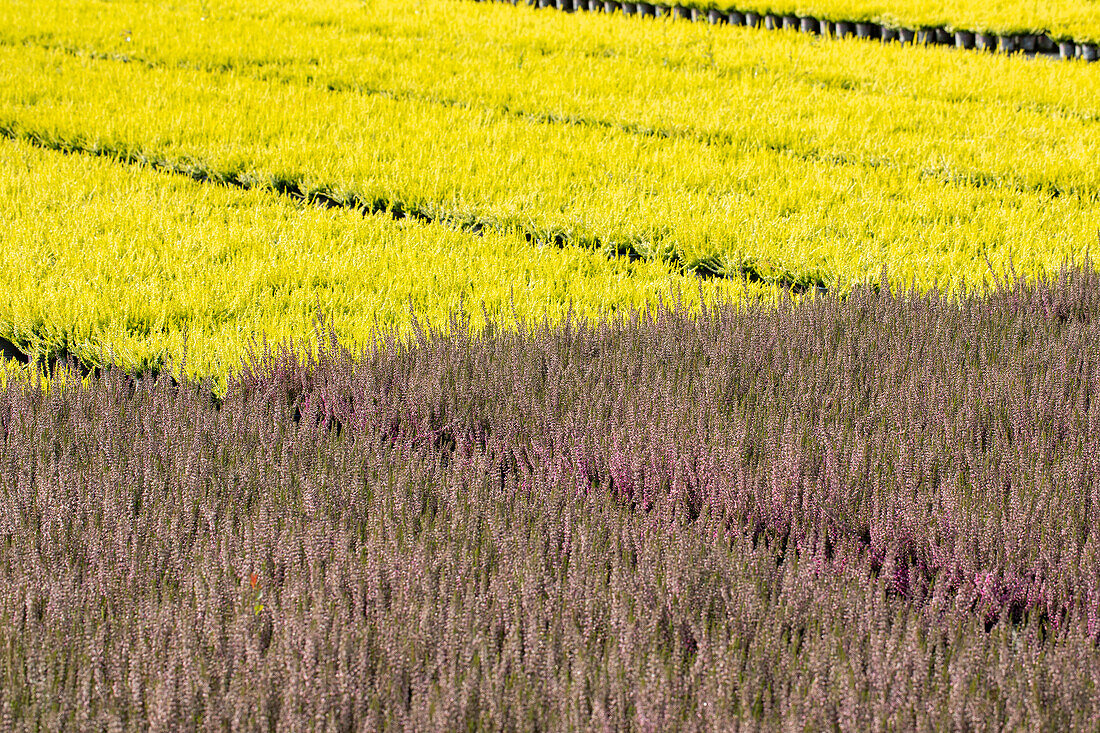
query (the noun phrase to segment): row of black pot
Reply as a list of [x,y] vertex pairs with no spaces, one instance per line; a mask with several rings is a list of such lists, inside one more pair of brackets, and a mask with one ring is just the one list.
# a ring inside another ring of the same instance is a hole
[[618,0],[504,0],[513,4],[528,4],[542,8],[551,7],[568,12],[581,11],[619,13],[630,16],[675,18],[777,30],[785,29],[840,38],[849,37],[922,45],[947,45],[959,48],[1015,53],[1056,55],[1064,59],[1078,58],[1095,62],[1100,56],[1100,44],[1055,41],[1045,34],[1002,35],[961,30],[952,31],[945,28],[897,28],[870,22],[832,21],[803,16],[752,12],[708,10],[685,6],[646,2],[622,2]]

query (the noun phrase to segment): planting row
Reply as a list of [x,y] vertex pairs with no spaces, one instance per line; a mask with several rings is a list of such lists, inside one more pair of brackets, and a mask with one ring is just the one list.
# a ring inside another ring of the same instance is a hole
[[[164,68],[228,71],[271,82],[289,82],[454,107],[490,107],[534,122],[619,127],[628,134],[697,138],[715,144],[760,140],[767,147],[881,164],[926,165],[929,157],[942,158],[944,166],[978,178],[1018,176],[1021,185],[1059,184],[1051,175],[1079,156],[1076,150],[1058,149],[1047,157],[1042,150],[1065,145],[1061,137],[1092,136],[1087,126],[1062,130],[1062,116],[1090,122],[1100,98],[1100,77],[1085,68],[1063,69],[1005,59],[992,64],[935,53],[916,54],[900,48],[881,54],[857,47],[846,53],[796,37],[756,38],[748,32],[731,33],[718,46],[708,29],[676,24],[656,26],[651,34],[630,23],[537,22],[533,13],[488,12],[448,3],[427,6],[424,16],[411,16],[381,2],[369,12],[337,15],[336,10],[206,19],[198,14],[119,4],[120,10],[69,16],[61,12],[44,22],[40,13],[9,14],[0,27],[4,44],[33,45]],[[920,136],[883,119],[911,121],[912,127],[943,126],[946,115],[965,126],[963,135]],[[1024,146],[1028,138],[1011,130],[1022,126],[1043,134],[1042,144],[1015,156],[1001,148]],[[979,133],[990,124],[1009,129],[995,133],[1005,144],[994,146]],[[993,121],[969,119],[991,105],[997,110]],[[861,140],[869,154],[860,157],[853,146]],[[850,134],[836,133],[838,127],[862,125]],[[120,35],[115,29],[125,22],[133,28]],[[46,31],[49,20],[63,27]]]
[[[1078,58],[1088,61],[1100,60],[1100,43],[1063,38],[1057,41],[1046,33],[1001,34],[991,31],[978,31],[948,27],[900,27],[871,20],[831,20],[806,14],[700,7],[688,4],[669,5],[646,2],[621,2],[617,0],[526,0],[527,4],[540,8],[553,7],[567,12],[580,11],[602,12],[652,18],[669,17],[688,20],[772,30],[792,30],[818,35],[839,38],[853,37],[868,40],[923,45],[947,45],[962,49],[1032,54],[1041,53],[1068,59]],[[517,5],[519,0],[502,0]]]
[[[638,126],[627,111],[620,120],[543,113],[535,117],[479,102],[445,104],[430,95],[386,94],[333,83],[353,75],[343,70],[319,85],[292,61],[281,79],[277,70],[198,71],[167,64],[137,64],[21,45],[0,49],[4,135],[51,147],[147,162],[202,178],[267,188],[334,205],[392,212],[477,231],[518,229],[533,244],[569,245],[671,262],[681,270],[792,285],[840,288],[876,278],[884,262],[900,277],[949,285],[987,275],[986,255],[999,268],[1011,258],[1027,273],[1054,266],[1065,256],[1077,257],[1095,238],[1098,139],[1089,133],[1096,122],[1082,111],[1066,120],[1067,108],[1019,105],[1007,88],[1004,101],[958,99],[940,102],[873,89],[866,93],[840,92],[822,79],[803,78],[793,87],[761,81],[746,65],[735,81],[718,83],[718,71],[662,71],[669,85],[688,80],[693,110],[705,109],[704,92],[745,105],[709,128]],[[555,97],[566,98],[573,79],[540,64],[525,79],[545,82]],[[513,79],[497,94],[521,97],[526,86]],[[790,40],[757,59],[758,64],[790,49]],[[688,103],[669,102],[677,117],[688,115]],[[622,83],[638,88],[616,61]],[[809,68],[818,50],[804,43]],[[493,73],[507,77],[506,60]],[[583,58],[573,68],[589,75]]]
[[[717,35],[707,26],[677,23],[640,26],[621,18],[564,17],[438,0],[429,0],[420,14],[409,14],[397,0],[384,0],[367,6],[343,0],[271,7],[263,0],[243,0],[224,13],[160,2],[112,2],[108,8],[75,0],[60,0],[44,8],[11,3],[0,8],[0,44],[40,47],[158,67],[230,72],[273,82],[294,82],[345,91],[433,101],[441,105],[493,107],[535,120],[577,124],[621,125],[626,130],[664,135],[689,133],[720,142],[759,106],[781,126],[794,115],[810,137],[866,116],[864,105],[910,97],[945,105],[956,118],[967,118],[977,111],[969,103],[1090,120],[1100,100],[1100,76],[1087,67],[959,56],[931,48],[919,53],[896,44],[881,50],[861,44],[820,44],[802,35],[756,34],[742,28]],[[824,86],[835,109],[818,103],[810,116],[802,101]],[[929,151],[907,138],[894,144],[894,155],[912,150],[915,160]],[[890,109],[891,117],[928,123],[915,108]],[[950,144],[935,152],[954,162]],[[777,145],[764,125],[754,132]],[[862,133],[869,146],[878,143],[876,136]],[[1028,170],[1020,159],[1013,168]],[[1037,126],[1022,119],[1016,125]]]
[[1096,61],[1100,56],[1099,44],[1068,39],[1056,41],[1048,34],[998,34],[990,32],[929,27],[912,28],[894,27],[869,20],[858,21],[846,20],[834,21],[806,15],[734,10],[708,9],[685,5],[666,5],[644,2],[633,3],[610,0],[538,0],[534,5],[541,8],[552,7],[568,12],[576,10],[613,13],[620,12],[627,16],[654,17],[668,16],[695,21],[705,20],[712,24],[726,24],[771,30],[794,30],[812,34],[840,38],[853,37],[868,40],[923,45],[946,45],[958,48],[1011,53],[1018,51],[1030,54],[1040,53],[1056,55],[1063,59],[1080,58],[1086,61]]
[[1090,263],[1057,279],[958,299],[867,291],[776,307],[655,308],[601,321],[497,327],[475,336],[457,316],[444,334],[416,328],[408,341],[388,336],[354,358],[333,339],[311,358],[284,351],[258,355],[219,400],[198,385],[131,379],[115,370],[89,383],[13,384],[0,392],[0,672],[5,726],[19,730],[76,728],[481,729],[968,729],[1094,729],[1100,722],[1100,594],[1095,509],[1100,499],[1100,353],[1100,277]]
[[[173,371],[225,380],[253,341],[308,338],[313,332],[315,314],[325,312],[344,343],[369,342],[378,327],[407,327],[411,313],[428,322],[440,322],[462,302],[481,319],[480,307],[496,319],[541,317],[558,318],[570,305],[586,315],[655,301],[680,288],[688,299],[713,296],[718,284],[699,285],[654,263],[631,263],[577,250],[533,247],[519,234],[489,231],[480,236],[430,224],[392,221],[388,216],[306,207],[265,191],[243,191],[207,185],[96,157],[67,156],[11,142],[0,142],[0,242],[0,272],[5,273],[0,294],[0,338],[12,342],[4,356],[43,362],[72,355],[87,367],[115,363],[133,373],[159,369],[171,360]],[[185,368],[181,361],[185,343],[189,351]]]

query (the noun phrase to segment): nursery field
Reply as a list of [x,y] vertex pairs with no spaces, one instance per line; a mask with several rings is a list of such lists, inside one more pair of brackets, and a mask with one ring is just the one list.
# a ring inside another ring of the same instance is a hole
[[[179,1],[21,0],[0,5],[0,342],[9,360],[0,371],[0,728],[16,730],[1088,730],[1100,727],[1100,275],[1092,258],[1100,235],[1100,65],[786,33],[458,0]],[[1092,30],[1090,3],[943,4],[944,22]],[[930,17],[927,3],[844,3],[814,5],[821,14]]]
[[[620,18],[548,14],[502,5],[439,3],[434,12],[406,13],[400,4],[316,4],[307,9],[250,4],[214,8],[117,3],[60,4],[40,18],[18,3],[6,6],[0,51],[0,132],[12,140],[255,190],[340,208],[368,210],[485,236],[486,232],[510,232],[534,244],[662,263],[671,279],[693,274],[751,281],[753,285],[846,291],[855,283],[877,283],[885,265],[896,281],[955,288],[1006,271],[1010,260],[1027,276],[1077,258],[1096,239],[1099,73],[1091,66],[1012,58],[965,57],[942,49],[883,47],[682,24],[636,24]],[[99,365],[113,324],[77,329],[67,321],[47,324],[40,307],[25,302],[0,315],[0,334],[31,354],[70,352]],[[145,346],[115,349],[120,361],[154,367],[165,352],[159,336]],[[71,239],[83,220],[71,217],[58,239]],[[105,235],[134,238],[134,224]],[[470,291],[474,303],[490,294]]]

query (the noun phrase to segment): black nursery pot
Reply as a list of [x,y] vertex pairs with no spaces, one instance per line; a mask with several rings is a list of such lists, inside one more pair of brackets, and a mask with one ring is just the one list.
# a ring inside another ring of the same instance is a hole
[[804,17],[800,19],[800,29],[802,33],[820,34],[820,23],[816,18],[808,17]]
[[835,35],[839,38],[845,38],[854,35],[855,30],[853,23],[846,21],[837,21],[835,25]]
[[960,31],[955,31],[955,44],[957,48],[966,49],[973,49],[975,42],[975,34],[968,31]]
[[768,30],[775,30],[780,27],[781,21],[779,17],[773,14],[766,14],[763,19],[764,23],[764,28]]
[[856,34],[858,38],[867,39],[879,39],[881,36],[881,28],[878,24],[867,22],[861,22],[856,24]]
[[834,22],[823,19],[819,21],[819,33],[822,35],[835,35],[835,24]]
[[797,30],[800,25],[798,17],[791,15],[793,16],[782,16],[782,28],[786,30]]
[[685,6],[677,5],[672,8],[672,16],[674,19],[691,20],[692,16],[691,9]]
[[996,47],[997,37],[991,34],[985,33],[979,33],[975,35],[975,46],[978,50],[985,51],[993,51]]
[[940,45],[950,45],[954,43],[954,38],[953,34],[942,28],[937,28],[935,32],[935,42]]
[[615,13],[621,9],[620,3],[613,0],[606,0],[603,4],[603,8],[605,13]]
[[1013,53],[1017,50],[1017,40],[1015,36],[998,36],[997,49],[999,52],[1008,54]]
[[651,6],[653,7],[653,12],[652,17],[658,17],[656,18],[664,17],[669,15],[671,10],[669,6],[668,6],[655,3]]
[[1038,46],[1038,38],[1034,35],[1029,34],[1018,36],[1016,40],[1018,48],[1026,53],[1036,53]]
[[716,10],[711,10],[708,14],[708,20],[713,24],[717,24],[726,22],[732,25],[741,26],[745,24],[745,15],[737,11],[732,11],[725,15]]
[[900,28],[898,32],[897,40],[903,44],[910,44],[914,42],[916,38],[916,32],[914,29],[904,28]]
[[1100,56],[1100,47],[1096,44],[1087,43],[1083,44],[1078,44],[1078,50],[1077,55],[1084,60],[1090,62],[1097,61]]
[[921,29],[916,32],[916,43],[919,45],[930,45],[935,43],[935,29]]
[[574,10],[573,0],[556,0],[556,7],[560,10],[566,12],[573,12]]
[[1076,54],[1076,44],[1072,41],[1062,41],[1058,43],[1059,54],[1062,59],[1072,59]]
[[[749,11],[744,15],[745,21],[745,25],[751,27],[756,28],[760,26],[761,20],[759,13]],[[730,15],[730,22],[733,23],[733,12]]]

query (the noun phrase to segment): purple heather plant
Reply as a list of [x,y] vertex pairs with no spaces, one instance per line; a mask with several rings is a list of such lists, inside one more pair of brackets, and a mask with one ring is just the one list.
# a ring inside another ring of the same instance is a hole
[[0,711],[4,728],[221,729],[814,729],[1091,729],[1100,724],[1100,585],[1095,508],[1100,505],[1100,413],[1092,401],[1100,384],[1100,277],[1088,262],[1052,277],[953,296],[868,290],[770,306],[715,305],[695,314],[676,303],[627,314],[473,334],[460,314],[443,331],[418,327],[408,343],[389,336],[358,354],[327,338],[314,358],[287,346],[258,353],[221,399],[200,385],[133,379],[119,372],[46,391],[17,384],[0,393]]

